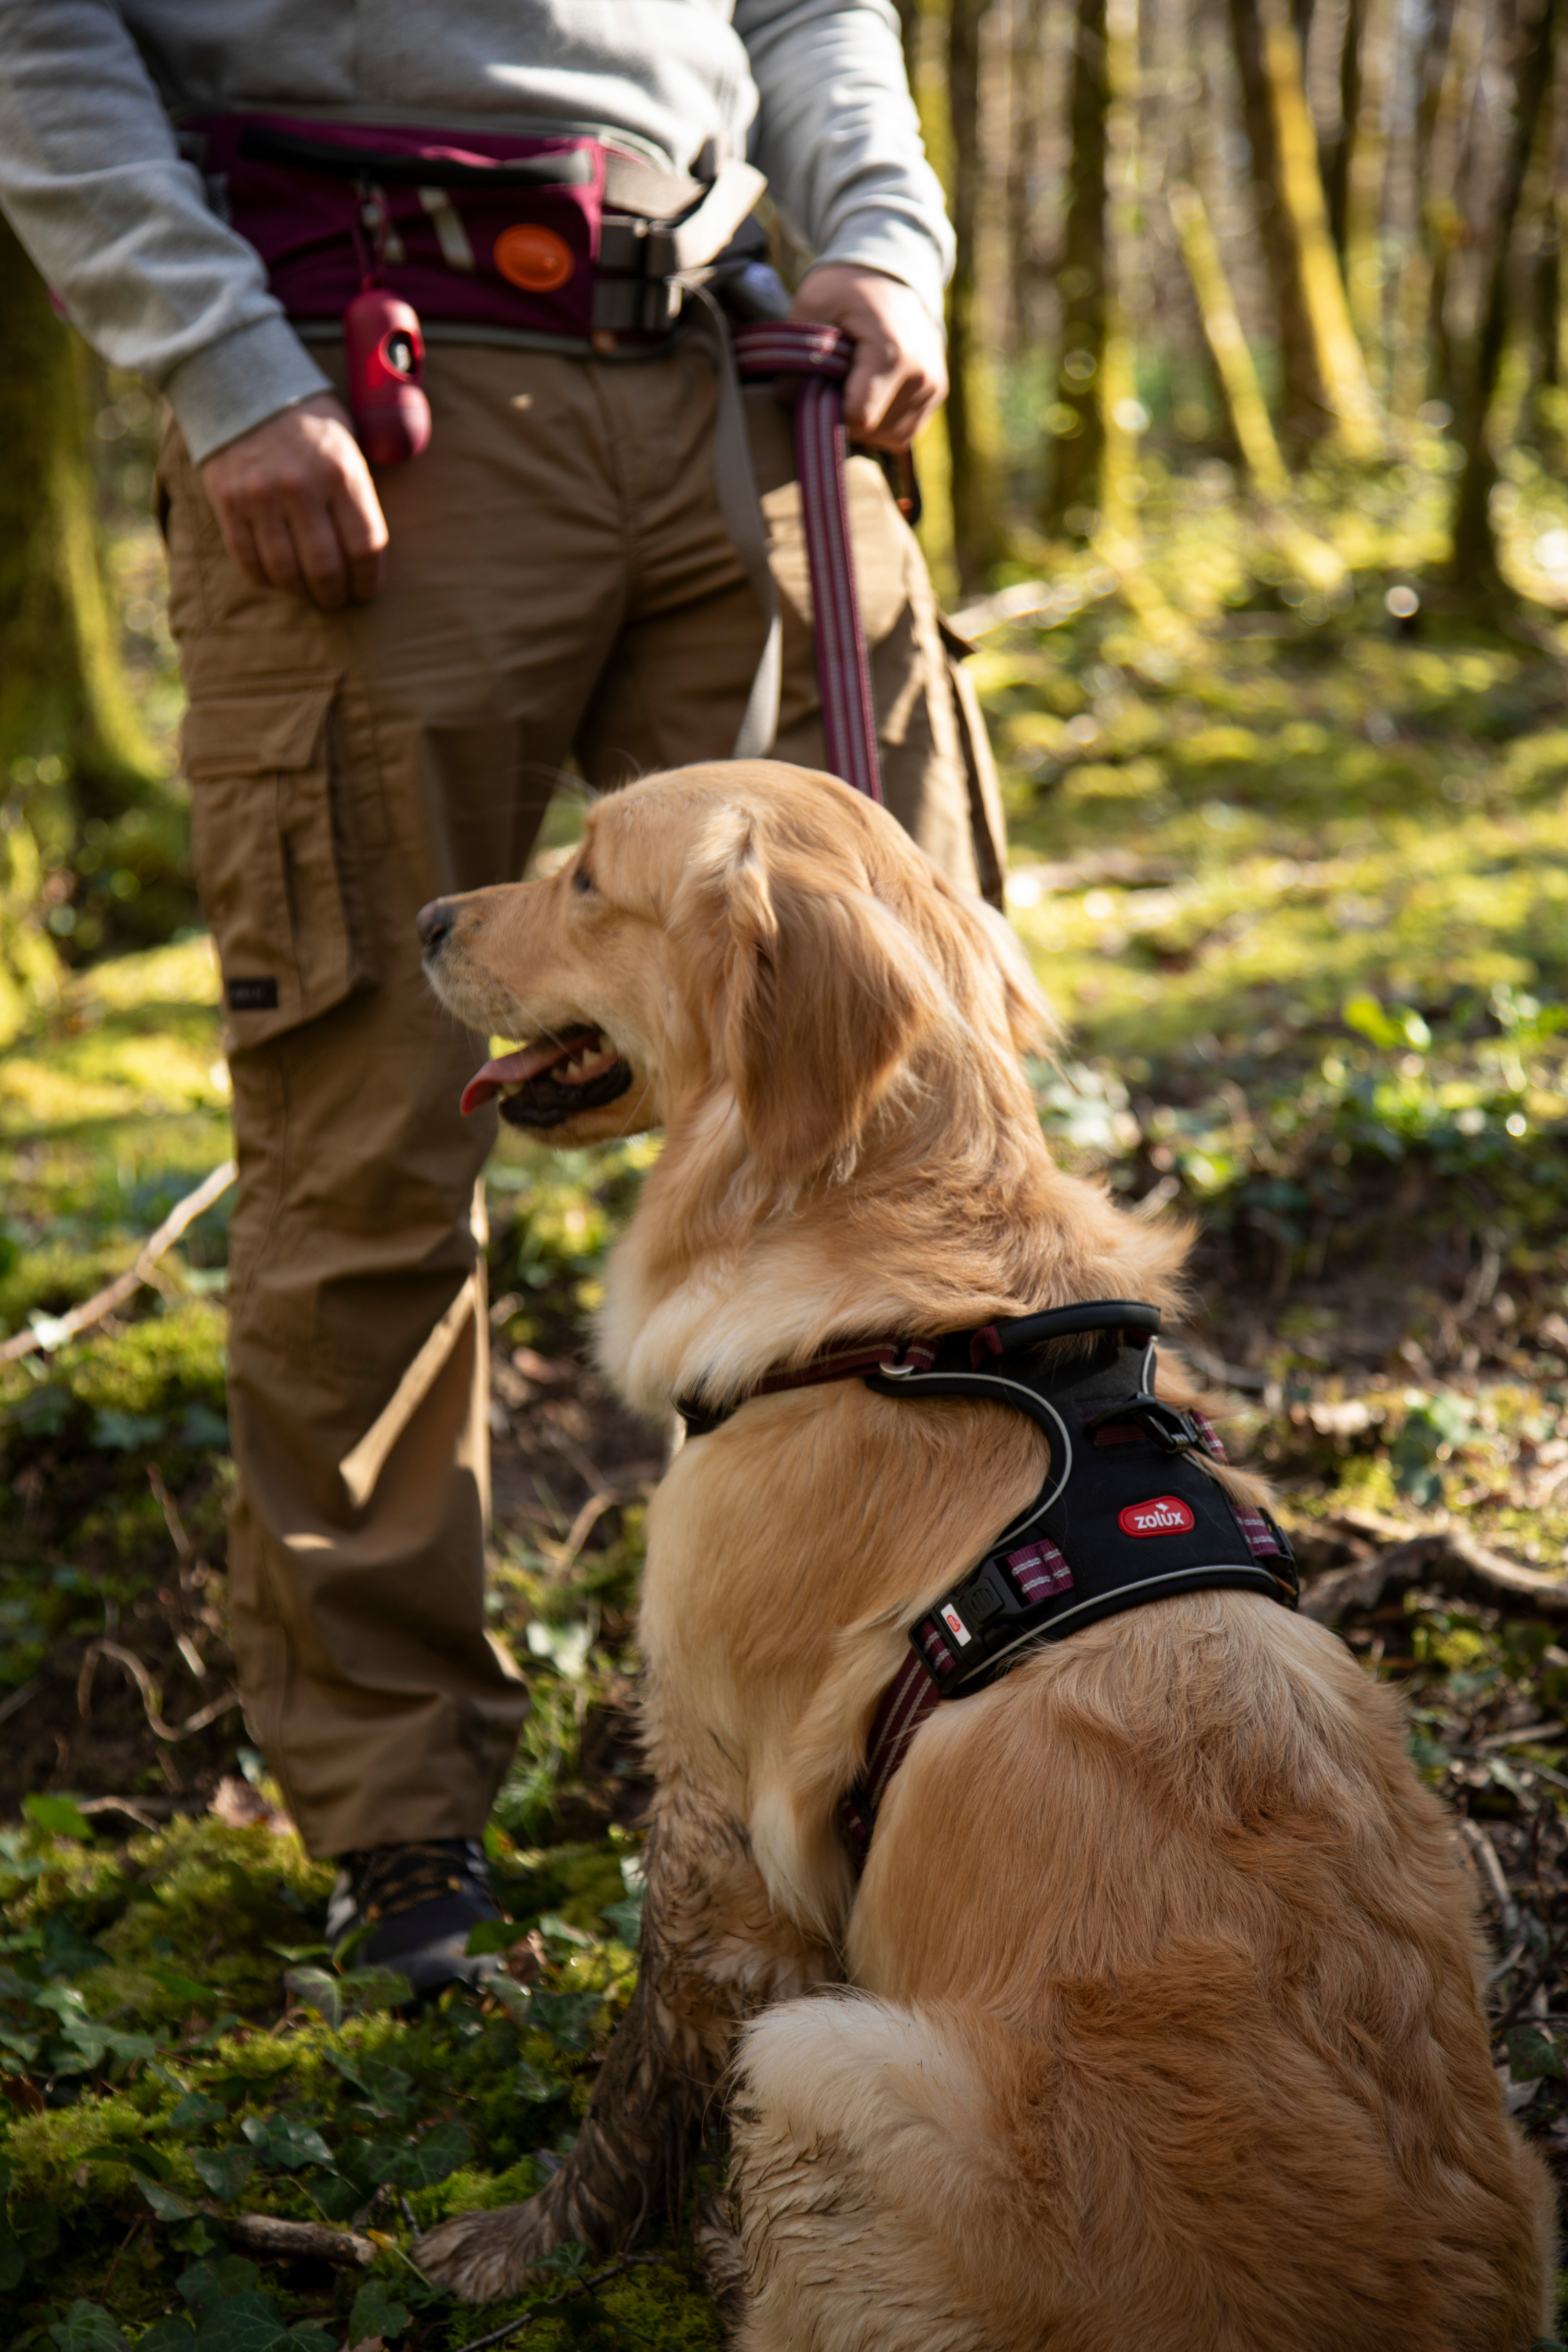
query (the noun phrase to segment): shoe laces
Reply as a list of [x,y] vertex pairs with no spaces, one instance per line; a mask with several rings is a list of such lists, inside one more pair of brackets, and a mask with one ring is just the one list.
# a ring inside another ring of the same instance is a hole
[[374,1925],[455,1893],[491,1900],[487,1862],[481,1843],[475,1839],[446,1839],[416,1842],[344,1853],[339,1856],[340,1880],[334,1894],[333,1912],[346,1911],[343,1896],[347,1895],[354,1919]]

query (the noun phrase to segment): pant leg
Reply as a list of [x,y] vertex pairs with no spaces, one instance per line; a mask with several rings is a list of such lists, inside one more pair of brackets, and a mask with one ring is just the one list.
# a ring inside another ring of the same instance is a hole
[[246,1710],[310,1850],[323,1854],[409,1837],[478,1833],[527,1706],[525,1686],[483,1626],[488,1405],[479,1174],[495,1132],[492,1117],[459,1118],[459,1091],[485,1050],[436,1005],[420,975],[413,917],[426,898],[518,874],[624,604],[623,515],[579,368],[550,356],[463,352],[431,355],[434,442],[426,457],[380,480],[392,534],[387,587],[372,605],[333,616],[248,585],[229,561],[177,435],[165,446],[173,609],[190,697],[187,747],[198,879],[224,970],[239,1174],[230,1269],[232,1424],[240,1486],[231,1542],[231,1615]]
[[[697,335],[655,368],[599,369],[595,383],[610,435],[620,450],[638,543],[626,625],[613,648],[577,748],[591,782],[612,785],[648,768],[724,755],[734,740],[763,640],[763,620],[731,546],[712,481],[712,446],[719,391],[710,344]],[[890,811],[953,880],[994,894],[1001,865],[1001,813],[982,732],[978,765],[967,736],[976,714],[959,700],[925,562],[875,461],[857,456],[847,467],[851,536],[876,707],[884,793]],[[765,385],[743,395],[783,625],[783,685],[775,756],[819,768],[825,758],[809,581],[791,416]]]

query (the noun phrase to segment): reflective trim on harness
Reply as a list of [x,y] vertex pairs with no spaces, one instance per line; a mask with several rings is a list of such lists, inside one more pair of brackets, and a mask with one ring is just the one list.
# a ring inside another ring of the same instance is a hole
[[1125,1302],[1093,1302],[1077,1328],[1102,1334],[1089,1361],[1064,1373],[1017,1366],[1018,1377],[969,1370],[982,1343],[1001,1357],[1039,1342],[997,1327],[941,1341],[930,1370],[868,1375],[868,1385],[889,1397],[985,1396],[1025,1412],[1052,1441],[1052,1460],[1040,1496],[994,1539],[983,1559],[910,1628],[911,1656],[880,1701],[869,1733],[865,1774],[841,1802],[840,1818],[851,1853],[863,1863],[882,1796],[925,1717],[941,1703],[983,1691],[1032,1647],[1146,1602],[1204,1589],[1257,1591],[1293,1610],[1300,1595],[1289,1538],[1267,1511],[1236,1503],[1201,1462],[1226,1460],[1222,1444],[1205,1416],[1178,1409],[1154,1394],[1154,1344],[1134,1345]]

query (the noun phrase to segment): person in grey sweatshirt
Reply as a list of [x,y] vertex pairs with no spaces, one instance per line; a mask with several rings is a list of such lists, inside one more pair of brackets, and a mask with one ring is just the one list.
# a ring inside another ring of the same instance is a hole
[[[744,721],[767,624],[713,474],[724,338],[658,240],[706,208],[724,233],[765,173],[779,215],[811,256],[792,315],[840,326],[856,346],[844,409],[859,444],[903,451],[945,394],[940,303],[952,246],[887,0],[0,0],[0,206],[84,337],[167,394],[158,496],[189,705],[184,740],[197,879],[222,965],[239,1170],[229,1270],[231,1421],[239,1483],[229,1538],[232,1633],[247,1714],[310,1850],[341,1862],[330,1925],[426,1989],[474,1971],[467,1934],[493,1912],[479,1836],[527,1707],[524,1682],[484,1622],[489,1421],[483,1181],[494,1113],[458,1113],[477,1046],[437,1010],[421,982],[413,916],[426,899],[519,875],[565,761],[605,788],[650,767],[728,755]],[[851,457],[849,503],[889,805],[956,881],[995,889],[1000,847],[984,735],[943,643],[924,564],[876,461]],[[777,755],[823,764],[800,512],[787,418],[765,385],[742,395],[784,640]],[[370,463],[348,409],[342,316],[360,290],[419,305],[381,350],[428,400],[429,446],[405,464]]]

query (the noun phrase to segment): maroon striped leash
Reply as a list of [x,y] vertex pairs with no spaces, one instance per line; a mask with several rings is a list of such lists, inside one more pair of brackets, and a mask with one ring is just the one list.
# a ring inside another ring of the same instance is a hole
[[828,324],[787,320],[761,322],[736,330],[732,340],[742,379],[791,375],[800,380],[795,412],[795,447],[814,611],[816,649],[823,712],[826,765],[828,770],[878,803],[883,801],[869,667],[851,552],[842,420],[842,386],[853,363],[855,345],[845,332]]

